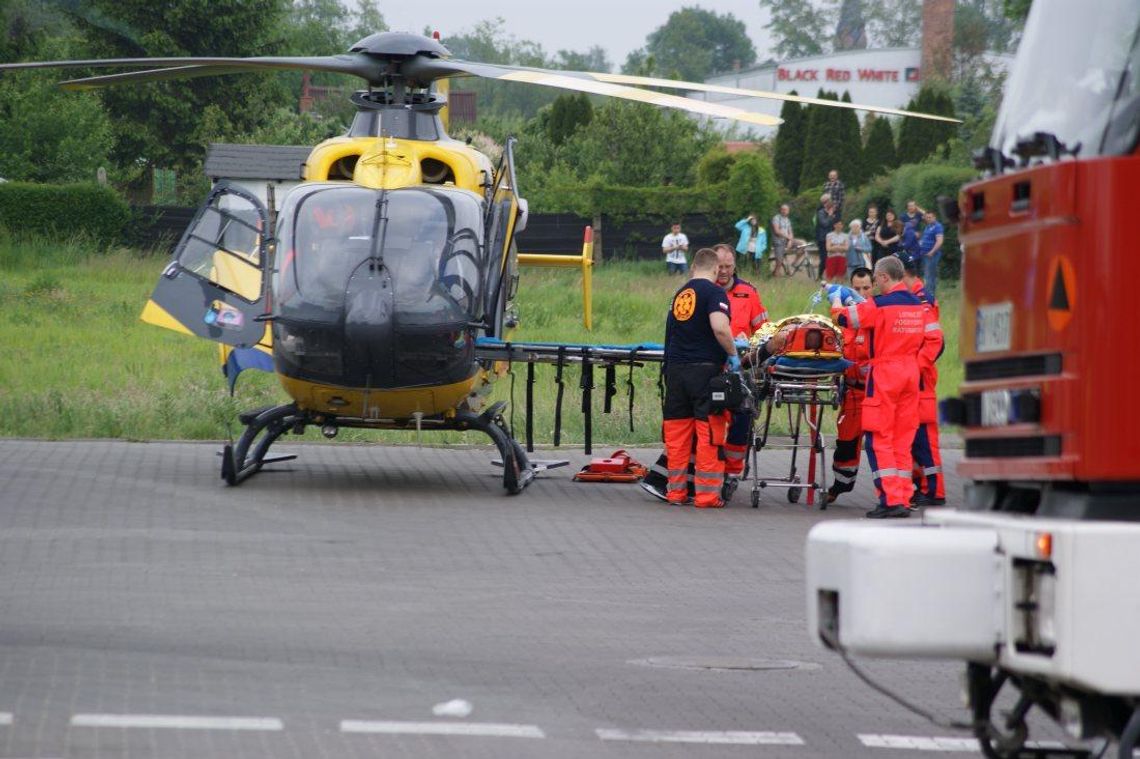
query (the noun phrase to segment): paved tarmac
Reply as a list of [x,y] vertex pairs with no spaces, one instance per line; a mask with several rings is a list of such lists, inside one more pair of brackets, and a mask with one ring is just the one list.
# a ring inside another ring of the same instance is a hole
[[[301,457],[230,489],[219,480],[215,444],[2,441],[0,448],[0,758],[105,757],[795,757],[903,757],[970,751],[969,736],[935,727],[861,684],[835,655],[813,645],[805,629],[803,547],[806,532],[819,520],[860,517],[872,500],[865,476],[854,497],[824,512],[785,502],[782,491],[764,490],[760,509],[749,508],[746,491],[720,512],[666,506],[631,485],[573,483],[569,477],[587,458],[570,450],[571,467],[546,473],[519,497],[504,496],[488,449],[279,444]],[[958,664],[868,661],[866,670],[914,703],[947,718],[961,719]],[[786,471],[784,453],[768,452],[760,467],[770,477]],[[945,454],[951,469],[961,452]],[[648,464],[656,452],[636,452]]]

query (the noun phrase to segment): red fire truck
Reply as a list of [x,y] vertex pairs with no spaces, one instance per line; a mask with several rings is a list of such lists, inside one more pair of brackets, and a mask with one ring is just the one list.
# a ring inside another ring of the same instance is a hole
[[[1038,0],[1032,8],[989,147],[977,156],[984,178],[962,188],[955,209],[963,247],[960,355],[966,370],[959,397],[942,403],[944,421],[960,425],[966,451],[958,473],[967,481],[963,508],[928,510],[919,524],[823,523],[812,530],[807,546],[809,627],[813,638],[840,651],[870,656],[947,658],[964,661],[972,728],[986,757],[1023,756],[1028,712],[1039,708],[1077,738],[1106,737],[1117,741],[1120,758],[1140,745],[1140,588],[1140,493],[1140,346],[1135,316],[1140,295],[1140,1],[1084,0],[1079,4]],[[1004,715],[992,706],[1003,688],[1017,698]]]

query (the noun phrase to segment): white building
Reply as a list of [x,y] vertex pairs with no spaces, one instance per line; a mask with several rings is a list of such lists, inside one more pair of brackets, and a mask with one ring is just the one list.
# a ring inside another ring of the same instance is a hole
[[[762,65],[709,78],[706,83],[711,85],[789,94],[794,90],[799,96],[816,97],[821,89],[841,95],[848,92],[853,103],[892,108],[904,108],[917,93],[922,83],[921,70],[922,48],[914,47],[853,50]],[[694,93],[689,96],[753,112],[778,116],[784,102],[780,100],[714,93]],[[990,54],[986,60],[997,69],[1007,69],[1014,57],[1010,55]],[[754,135],[762,137],[774,134],[776,129],[749,125]],[[732,122],[725,121],[724,125],[727,129]]]
[[[772,63],[717,76],[707,80],[706,84],[787,94],[793,91],[802,96],[816,97],[820,89],[836,92],[840,97],[844,91],[849,92],[852,102],[894,108],[903,107],[917,92],[921,84],[920,69],[922,49],[904,48],[855,50]],[[694,93],[696,97],[748,111],[778,116],[783,104],[781,100],[711,93]],[[774,132],[774,128],[751,127],[759,137]]]

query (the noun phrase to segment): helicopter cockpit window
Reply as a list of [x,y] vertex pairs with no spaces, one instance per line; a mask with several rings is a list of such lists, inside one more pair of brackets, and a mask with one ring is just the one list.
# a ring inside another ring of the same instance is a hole
[[295,298],[310,306],[331,310],[339,309],[342,305],[348,274],[371,255],[373,224],[377,199],[375,192],[364,188],[339,186],[320,189],[304,196],[291,210],[291,219],[283,233],[279,250],[285,250],[285,257],[279,266],[281,285],[278,289],[278,297],[284,306]]
[[206,208],[186,237],[178,256],[179,265],[197,275],[217,282],[251,302],[260,296],[260,270],[261,220],[260,213],[254,204],[245,198],[234,194],[224,194],[217,197],[215,204]]
[[396,318],[405,327],[463,322],[475,317],[482,290],[482,200],[466,191],[407,189],[382,191],[350,186],[325,185],[298,197],[291,196],[282,212],[282,223],[277,295],[281,309],[320,320],[342,311],[350,281],[369,260],[381,263],[391,277]]
[[433,325],[442,322],[464,322],[474,317],[480,291],[482,227],[482,203],[477,197],[467,192],[411,190],[387,193],[387,200],[379,226],[380,246],[385,264],[392,272],[397,310],[404,325]]

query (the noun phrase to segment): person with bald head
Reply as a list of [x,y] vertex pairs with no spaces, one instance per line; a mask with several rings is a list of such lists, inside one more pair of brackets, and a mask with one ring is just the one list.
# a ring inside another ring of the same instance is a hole
[[864,302],[844,307],[837,292],[830,296],[832,316],[841,328],[864,329],[869,338],[869,369],[865,381],[865,395],[861,411],[866,450],[879,500],[878,507],[867,512],[868,519],[909,517],[914,487],[912,480],[912,446],[919,423],[920,366],[934,361],[941,346],[941,332],[928,306],[906,286],[902,261],[886,256],[875,265],[872,278],[880,294]]

